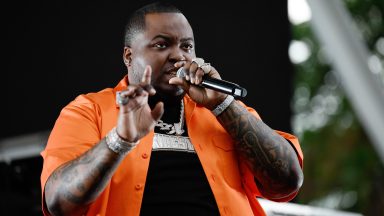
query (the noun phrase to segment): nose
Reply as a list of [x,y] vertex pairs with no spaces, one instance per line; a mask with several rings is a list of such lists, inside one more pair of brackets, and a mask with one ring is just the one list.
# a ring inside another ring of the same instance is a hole
[[186,54],[180,47],[177,47],[173,48],[169,56],[169,60],[173,62],[184,61],[188,58],[186,58]]

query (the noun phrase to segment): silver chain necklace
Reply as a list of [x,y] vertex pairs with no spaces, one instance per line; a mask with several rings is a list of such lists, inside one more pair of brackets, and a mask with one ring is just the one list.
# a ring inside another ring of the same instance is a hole
[[177,123],[170,124],[166,123],[161,120],[158,121],[155,126],[159,127],[161,131],[162,130],[170,130],[167,134],[180,136],[181,135],[185,132],[183,128],[184,126],[184,103],[182,99],[181,102],[181,106],[179,122]]

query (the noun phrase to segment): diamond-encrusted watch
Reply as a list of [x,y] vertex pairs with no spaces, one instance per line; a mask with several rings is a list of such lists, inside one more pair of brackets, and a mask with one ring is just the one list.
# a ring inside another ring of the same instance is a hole
[[116,127],[115,127],[107,134],[106,139],[106,143],[109,148],[116,153],[123,155],[127,153],[137,146],[136,145],[140,142],[139,141],[135,142],[128,142],[124,140],[117,134]]

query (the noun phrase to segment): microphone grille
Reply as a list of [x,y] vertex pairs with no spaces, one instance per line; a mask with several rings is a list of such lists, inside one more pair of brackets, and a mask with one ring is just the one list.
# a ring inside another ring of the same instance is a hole
[[185,71],[183,67],[180,67],[177,71],[176,76],[179,78],[184,78],[186,74],[185,75]]

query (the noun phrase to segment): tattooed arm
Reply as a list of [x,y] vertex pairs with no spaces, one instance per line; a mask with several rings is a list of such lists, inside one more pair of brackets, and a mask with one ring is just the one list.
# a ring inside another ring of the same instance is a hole
[[[85,213],[92,202],[95,201],[105,188],[120,163],[124,159],[124,154],[117,154],[108,148],[105,138],[78,158],[68,162],[55,170],[47,180],[44,193],[47,208],[51,214],[58,215],[80,215]],[[116,126],[116,136],[129,143],[137,145],[139,140],[145,136],[154,129],[156,123],[161,117],[164,111],[162,102],[158,102],[152,110],[148,103],[148,96],[153,96],[156,92],[150,84],[152,70],[150,66],[147,66],[143,73],[142,81],[137,84],[131,84],[124,90],[118,94],[119,114]],[[83,114],[77,119],[84,120]],[[71,116],[79,115],[71,113]],[[95,112],[91,109],[90,113]]]
[[286,197],[295,192],[301,187],[303,180],[303,174],[295,151],[289,142],[282,137],[260,120],[255,117],[236,101],[233,101],[227,109],[217,117],[219,121],[235,141],[236,150],[239,152],[240,157],[244,158],[246,162],[254,174],[256,183],[260,191],[265,198],[278,199]]
[[104,138],[99,143],[79,157],[59,167],[52,173],[47,182],[45,188],[45,199],[47,208],[52,215],[82,215],[87,211],[88,205],[98,197],[104,189],[111,178],[118,165],[123,158],[123,156],[117,154],[110,150],[107,146]]

